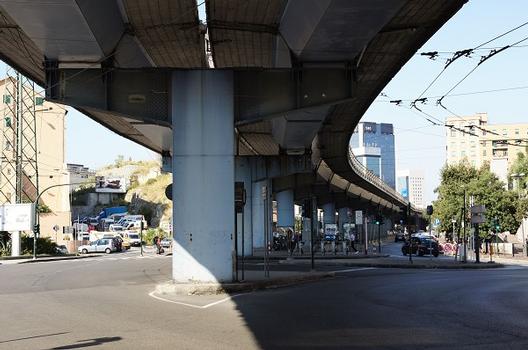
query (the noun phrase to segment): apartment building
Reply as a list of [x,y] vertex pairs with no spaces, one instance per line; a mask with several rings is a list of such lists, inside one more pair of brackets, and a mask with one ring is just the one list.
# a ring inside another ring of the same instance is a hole
[[[40,203],[49,208],[50,212],[40,214],[41,237],[48,236],[57,241],[62,241],[62,228],[71,224],[69,192],[68,186],[57,187],[46,190],[50,186],[69,183],[69,176],[65,162],[65,118],[67,111],[63,106],[46,101],[41,93],[35,93],[34,105],[36,117],[35,127],[37,168],[38,172],[38,185],[40,194],[45,190],[41,197]],[[3,192],[0,204],[9,203],[16,203],[15,189],[9,190],[15,183],[15,172],[10,170],[15,162],[14,151],[17,146],[16,138],[12,137],[16,121],[15,116],[11,115],[16,108],[12,95],[17,80],[13,78],[0,79],[0,92],[2,99],[3,121],[0,125],[2,154],[2,170],[0,174],[0,182]],[[22,138],[22,142],[35,143],[34,137]],[[35,183],[34,178],[31,178],[29,182]],[[32,201],[36,198],[29,198],[25,200]],[[29,197],[37,197],[35,193]]]
[[472,165],[476,167],[481,167],[486,162],[490,164],[491,170],[505,182],[508,170],[511,165],[516,159],[519,152],[525,152],[528,146],[528,123],[522,124],[488,124],[488,113],[478,113],[472,116],[456,117],[449,117],[446,121],[446,125],[454,126],[454,128],[447,128],[446,140],[447,164],[455,164],[465,159]]

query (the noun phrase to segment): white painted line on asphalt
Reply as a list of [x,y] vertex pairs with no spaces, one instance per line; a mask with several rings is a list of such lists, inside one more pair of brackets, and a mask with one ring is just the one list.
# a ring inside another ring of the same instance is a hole
[[376,269],[376,267],[367,267],[363,268],[353,268],[340,270],[330,271],[330,273],[336,273],[351,272],[367,270]]
[[182,302],[166,299],[155,295],[155,291],[153,291],[148,294],[151,297],[160,301],[176,304],[193,308],[200,309],[206,309],[213,306],[217,305],[232,299],[234,298],[248,293],[235,294],[214,302],[204,305],[198,305]]

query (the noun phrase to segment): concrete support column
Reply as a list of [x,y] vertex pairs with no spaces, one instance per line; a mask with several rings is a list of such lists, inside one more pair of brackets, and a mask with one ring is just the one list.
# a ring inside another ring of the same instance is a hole
[[277,227],[294,227],[295,223],[294,202],[294,194],[293,190],[287,190],[276,193],[275,197],[277,202],[278,220]]
[[13,231],[15,232],[11,232],[11,256],[20,256],[21,244],[20,238],[21,234],[20,231]]
[[340,232],[344,232],[344,224],[350,222],[350,218],[348,216],[349,208],[347,207],[343,207],[345,208],[339,208],[338,211],[338,228]]
[[234,142],[233,75],[231,71],[192,70],[173,72],[171,93],[172,101],[173,143],[173,219],[174,223],[173,278],[176,282],[223,282],[232,280],[233,258],[232,260],[234,225]]
[[331,202],[323,205],[323,223],[326,224],[334,224],[336,223],[336,219],[335,212],[336,212],[335,203]]
[[[243,251],[245,256],[251,256],[253,244],[252,243],[252,224],[253,214],[252,216],[253,194],[252,176],[251,165],[251,158],[247,157],[236,157],[235,162],[235,175],[236,181],[244,182],[244,186],[246,193],[246,203],[244,207],[244,214],[243,218],[244,224],[244,247]],[[242,253],[242,214],[238,214],[238,222],[237,233],[239,250],[238,253],[241,257]]]

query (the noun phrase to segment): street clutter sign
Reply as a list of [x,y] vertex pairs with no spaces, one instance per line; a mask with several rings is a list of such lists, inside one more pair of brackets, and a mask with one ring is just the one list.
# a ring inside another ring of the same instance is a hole
[[356,225],[361,225],[363,220],[363,218],[362,211],[360,210],[356,210],[355,213],[355,221]]
[[34,223],[35,208],[33,203],[24,203],[20,204],[7,204],[0,206],[0,231],[32,231]]
[[484,205],[475,205],[471,207],[471,223],[474,224],[480,224],[485,222],[486,220],[485,215],[486,209]]
[[337,224],[325,224],[324,235],[324,239],[327,241],[334,241],[336,240],[337,232]]

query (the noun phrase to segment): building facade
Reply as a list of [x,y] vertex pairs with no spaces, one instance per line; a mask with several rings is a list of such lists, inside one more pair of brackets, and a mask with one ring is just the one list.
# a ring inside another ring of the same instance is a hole
[[419,170],[403,170],[397,172],[397,190],[405,199],[409,201],[417,207],[421,208],[425,208],[425,178],[423,172]]
[[69,179],[70,187],[70,193],[74,191],[79,188],[82,184],[87,182],[91,178],[95,177],[96,173],[96,170],[91,170],[87,167],[81,164],[77,164],[67,163],[67,170],[69,175]]
[[395,168],[395,141],[393,128],[393,124],[366,122],[360,122],[356,128],[350,140],[350,145],[354,154],[363,164],[392,188],[396,189]]
[[[71,222],[70,202],[68,186],[63,186],[47,189],[51,186],[70,183],[65,161],[65,118],[67,111],[63,106],[43,100],[44,96],[32,90],[27,96],[34,96],[34,101],[23,101],[35,110],[35,121],[34,130],[27,130],[28,134],[21,138],[22,142],[30,143],[36,147],[36,163],[36,168],[38,172],[38,187],[39,193],[45,191],[38,202],[49,209],[39,215],[40,219],[41,237],[49,237],[61,243],[63,227],[70,226]],[[0,92],[2,96],[3,114],[3,122],[0,127],[3,138],[1,144],[3,157],[2,162],[3,169],[0,178],[0,183],[2,187],[2,203],[16,203],[17,200],[15,194],[11,193],[10,186],[14,189],[15,173],[8,169],[15,166],[15,157],[8,157],[10,149],[17,149],[17,139],[8,135],[13,135],[12,131],[17,120],[13,113],[16,109],[16,102],[13,98],[14,85],[18,82],[14,78],[7,78],[0,81]],[[35,183],[33,176],[26,176],[25,170],[22,181]],[[35,201],[37,193],[35,192],[23,201]],[[32,178],[26,181],[25,177]],[[26,92],[29,87],[25,86]]]
[[[509,168],[515,161],[519,152],[526,152],[528,145],[528,123],[522,124],[488,124],[488,113],[478,113],[472,116],[456,117],[449,117],[446,121],[446,125],[451,125],[456,128],[447,128],[446,141],[446,153],[447,164],[456,164],[465,160],[471,165],[476,167],[480,167],[486,163],[489,163],[491,169],[502,181],[507,182],[507,174]],[[464,132],[455,129],[468,130]]]

